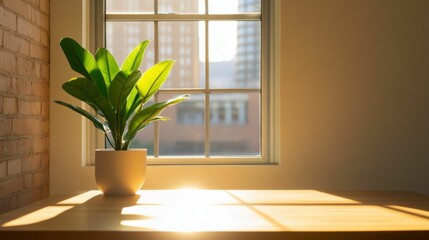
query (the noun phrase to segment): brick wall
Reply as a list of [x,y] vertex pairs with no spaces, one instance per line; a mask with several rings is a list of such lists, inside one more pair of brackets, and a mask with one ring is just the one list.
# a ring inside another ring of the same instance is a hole
[[0,213],[14,209],[21,206],[48,196],[49,192],[49,0],[0,0]]

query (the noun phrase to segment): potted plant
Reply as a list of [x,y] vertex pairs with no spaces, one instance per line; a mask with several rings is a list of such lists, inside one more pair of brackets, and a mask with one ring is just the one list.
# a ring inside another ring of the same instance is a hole
[[110,52],[104,48],[99,48],[94,56],[74,40],[70,38],[63,38],[59,43],[72,69],[83,76],[70,79],[61,86],[65,92],[89,105],[96,114],[87,111],[80,107],[61,101],[54,101],[80,114],[90,120],[96,128],[104,133],[107,142],[111,145],[114,149],[97,149],[95,156],[95,177],[98,188],[106,195],[133,195],[140,189],[144,182],[146,173],[146,149],[129,149],[130,143],[139,131],[155,121],[164,121],[169,119],[158,115],[165,109],[188,98],[188,94],[165,101],[146,106],[145,105],[159,89],[165,81],[175,61],[171,60],[162,61],[154,65],[143,73],[139,69],[147,46],[150,41],[143,41],[134,48],[120,67]]

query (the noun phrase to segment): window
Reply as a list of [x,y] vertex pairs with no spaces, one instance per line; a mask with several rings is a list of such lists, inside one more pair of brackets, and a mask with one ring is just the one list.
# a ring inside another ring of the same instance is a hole
[[138,42],[147,39],[151,40],[141,67],[143,71],[159,61],[172,58],[178,60],[165,84],[152,101],[156,102],[186,93],[190,93],[190,99],[164,111],[161,115],[172,119],[167,122],[155,123],[142,131],[131,144],[131,148],[147,148],[153,164],[162,163],[184,164],[191,163],[205,164],[270,163],[277,162],[273,157],[274,145],[274,110],[273,106],[274,84],[274,72],[269,63],[273,60],[273,20],[274,1],[263,0],[122,0],[101,0],[96,2],[96,9],[105,9],[101,15],[105,20],[95,24],[104,30],[96,35],[100,40],[98,46],[105,45],[120,63]]

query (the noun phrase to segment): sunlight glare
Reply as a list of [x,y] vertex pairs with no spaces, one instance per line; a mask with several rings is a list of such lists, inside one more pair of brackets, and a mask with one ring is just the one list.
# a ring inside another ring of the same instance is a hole
[[182,206],[206,205],[223,204],[235,204],[240,203],[225,191],[223,190],[204,190],[192,189],[188,189],[181,189],[165,191],[161,190],[147,190],[139,192],[140,197],[137,204],[156,204]]
[[[205,231],[236,230],[238,229],[247,230],[251,229],[256,231],[259,226],[265,229],[278,230],[278,226],[273,225],[270,221],[260,217],[256,212],[246,206],[241,205],[239,201],[224,190],[179,189],[166,191],[158,190],[146,190],[140,192],[140,198],[137,205],[123,208],[121,213],[125,219],[121,221],[121,226],[155,229],[153,230],[186,232]],[[132,220],[126,220],[127,216],[132,216]]]
[[[236,54],[237,42],[237,22],[215,21],[209,22],[209,51],[210,55],[209,56],[211,62],[217,62],[230,61],[234,58]],[[209,8],[209,12],[217,14],[217,13],[230,14],[236,13],[238,8],[238,0],[218,0],[216,1],[210,1]],[[200,41],[205,41],[205,26],[204,22],[200,22],[199,27],[199,37]],[[205,44],[200,44],[199,57],[201,62],[205,62]]]
[[[278,226],[273,225],[272,223],[261,217],[255,212],[245,206],[235,205],[201,205],[197,206],[187,205],[183,206],[175,205],[137,205],[135,206],[123,208],[122,215],[127,216],[133,216],[133,220],[122,220],[121,225],[129,227],[147,228],[162,231],[192,232],[201,231],[216,231],[239,230],[247,230],[256,231],[261,229],[273,231],[278,230]],[[140,216],[142,219],[136,219],[136,216]]]

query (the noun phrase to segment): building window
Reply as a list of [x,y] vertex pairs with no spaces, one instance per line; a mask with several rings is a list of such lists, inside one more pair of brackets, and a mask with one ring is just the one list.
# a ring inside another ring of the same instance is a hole
[[185,93],[190,93],[190,99],[165,111],[161,115],[173,119],[167,122],[155,123],[141,132],[131,144],[131,148],[147,148],[152,163],[184,163],[184,157],[195,163],[271,163],[276,161],[270,158],[270,139],[272,116],[271,82],[273,78],[269,65],[272,42],[270,38],[273,4],[271,0],[153,0],[139,1],[97,0],[96,7],[105,9],[103,25],[104,33],[104,44],[120,62],[124,60],[128,53],[136,44],[136,38],[143,40],[151,40],[141,67],[143,71],[155,63],[165,59],[174,59],[178,60],[164,86],[155,96],[152,101],[156,102]]

